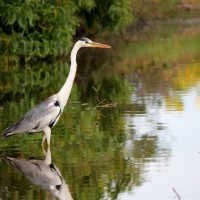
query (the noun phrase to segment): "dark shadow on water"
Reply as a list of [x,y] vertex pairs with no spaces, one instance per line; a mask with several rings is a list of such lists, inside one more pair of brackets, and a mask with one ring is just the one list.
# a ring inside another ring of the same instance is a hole
[[51,152],[50,148],[48,148],[47,151],[43,149],[43,153],[45,154],[45,158],[44,160],[36,159],[28,159],[12,157],[6,153],[3,153],[1,159],[6,163],[16,169],[20,172],[29,180],[34,184],[47,191],[51,194],[52,198],[55,197],[59,198],[61,200],[72,200],[72,197],[67,184],[65,182],[59,170],[56,166],[56,165],[52,163]]

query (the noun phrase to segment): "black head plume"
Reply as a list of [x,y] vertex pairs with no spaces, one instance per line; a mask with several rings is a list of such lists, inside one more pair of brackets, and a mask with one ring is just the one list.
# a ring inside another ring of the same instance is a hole
[[85,41],[87,44],[90,40],[87,38],[82,37],[78,40],[83,41]]

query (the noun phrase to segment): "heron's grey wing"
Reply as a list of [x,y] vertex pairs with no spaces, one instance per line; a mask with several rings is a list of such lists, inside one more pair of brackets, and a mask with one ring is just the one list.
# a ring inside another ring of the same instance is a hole
[[27,160],[16,158],[15,158],[8,156],[2,156],[2,158],[6,163],[11,165],[15,168],[17,169],[24,174],[26,178],[30,180],[32,183],[37,185],[53,194],[55,196],[59,197],[59,199],[64,200],[73,200],[73,199],[70,193],[68,185],[65,182],[60,172],[57,167],[53,164],[47,165],[44,161],[40,160]]
[[14,134],[18,133],[31,132],[38,132],[42,130],[47,126],[53,126],[54,123],[59,116],[61,112],[61,111],[58,100],[57,99],[55,95],[53,95],[44,101],[28,112],[19,120],[8,128],[3,132],[2,137],[6,138],[7,137]]
[[54,164],[48,165],[45,164],[44,161],[40,160],[29,160],[17,158],[15,158],[7,156],[2,156],[3,160],[8,164],[12,166],[24,174],[26,178],[30,180],[33,183],[45,189],[50,189],[51,187],[49,186],[60,185],[61,185],[63,181],[61,175],[56,171],[53,170],[51,166],[54,166]]

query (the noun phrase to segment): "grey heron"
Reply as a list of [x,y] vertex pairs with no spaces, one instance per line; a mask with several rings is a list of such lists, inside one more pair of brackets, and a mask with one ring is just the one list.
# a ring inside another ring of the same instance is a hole
[[76,58],[78,50],[83,47],[88,47],[107,48],[111,48],[111,46],[91,41],[90,39],[81,37],[75,44],[71,52],[70,61],[71,59],[71,64],[69,74],[64,84],[58,93],[54,94],[45,100],[29,111],[17,121],[12,125],[5,130],[2,134],[2,138],[6,138],[13,135],[20,133],[35,133],[39,132],[44,131],[42,142],[42,147],[46,139],[49,147],[50,143],[51,133],[51,128],[53,128],[57,122],[61,115],[68,100],[73,84],[77,69],[77,65]]
[[53,196],[57,197],[61,200],[73,200],[73,199],[69,190],[69,188],[56,165],[52,163],[51,152],[50,148],[49,146],[45,152],[43,148],[43,150],[46,155],[44,160],[35,159],[31,159],[17,158],[6,155],[6,153],[3,153],[2,158],[3,161],[17,169],[18,171],[23,173],[24,176],[34,184],[47,191]]

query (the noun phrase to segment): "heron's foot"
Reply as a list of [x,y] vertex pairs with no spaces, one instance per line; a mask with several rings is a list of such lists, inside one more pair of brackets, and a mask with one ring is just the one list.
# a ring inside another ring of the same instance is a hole
[[46,165],[50,165],[52,163],[51,152],[50,146],[48,146],[46,150],[44,149],[43,148],[43,152],[45,156],[44,162]]
[[43,136],[41,145],[42,149],[46,149],[44,148],[45,146],[45,141],[47,141],[48,149],[50,146],[50,137],[47,137],[45,133]]

